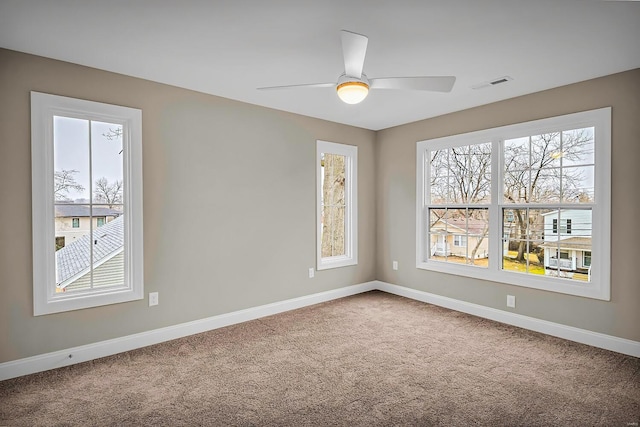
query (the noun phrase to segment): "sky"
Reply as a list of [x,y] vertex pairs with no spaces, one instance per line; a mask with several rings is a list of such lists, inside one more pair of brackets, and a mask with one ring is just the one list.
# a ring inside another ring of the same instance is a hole
[[[90,189],[97,179],[104,177],[110,182],[123,179],[123,166],[122,137],[110,140],[103,135],[122,127],[121,125],[66,117],[54,116],[54,171],[69,170],[79,171],[73,175],[77,183],[83,185],[85,189],[81,192],[70,190],[65,196],[71,200],[82,199],[90,199]],[[93,178],[90,177],[90,171]]]

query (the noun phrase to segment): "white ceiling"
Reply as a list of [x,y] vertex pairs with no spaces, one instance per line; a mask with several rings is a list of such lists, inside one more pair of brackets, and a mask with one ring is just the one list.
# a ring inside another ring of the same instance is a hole
[[[548,1],[480,0],[431,1],[421,0],[109,0],[0,0],[0,47],[76,63],[255,104],[360,127],[377,130],[567,84],[640,67],[640,1],[552,0]],[[355,106],[341,103],[332,88],[258,91],[259,87],[336,81],[343,69],[340,35],[341,28],[369,36],[369,44],[364,70],[369,77],[452,75],[458,76],[452,93],[413,92],[373,90],[364,102]],[[474,91],[470,86],[507,75],[515,79],[502,85]]]

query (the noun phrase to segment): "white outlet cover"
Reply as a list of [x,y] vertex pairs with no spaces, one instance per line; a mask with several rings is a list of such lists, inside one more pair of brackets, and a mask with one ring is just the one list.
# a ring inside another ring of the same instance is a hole
[[393,260],[392,265],[393,270],[398,270],[398,261],[394,261]]
[[515,308],[515,304],[516,304],[515,300],[515,296],[511,295],[507,295],[507,307]]
[[313,278],[315,273],[314,270],[314,268],[309,268],[308,272],[309,276],[309,278]]
[[158,305],[159,301],[159,297],[158,292],[153,292],[149,293],[149,306],[153,306]]

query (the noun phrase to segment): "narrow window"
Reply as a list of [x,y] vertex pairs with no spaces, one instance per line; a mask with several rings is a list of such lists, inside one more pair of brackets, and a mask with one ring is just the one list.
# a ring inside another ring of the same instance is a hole
[[[34,304],[34,314],[39,315],[141,299],[143,295],[142,270],[142,184],[141,111],[130,108],[32,92],[32,173]],[[107,223],[103,211],[108,210],[115,219]],[[71,230],[65,219],[71,216]],[[51,243],[55,237],[55,249]]]
[[317,269],[320,270],[357,264],[357,147],[353,146],[322,141],[317,141],[317,158],[316,162],[317,182],[317,228]]

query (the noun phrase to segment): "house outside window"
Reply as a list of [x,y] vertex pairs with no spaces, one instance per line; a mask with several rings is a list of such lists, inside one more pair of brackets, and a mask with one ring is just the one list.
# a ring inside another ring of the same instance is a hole
[[[33,257],[34,315],[41,315],[135,300],[143,298],[142,217],[142,175],[141,110],[64,97],[31,92]],[[55,236],[56,248],[51,243]],[[114,219],[107,223],[107,216]]]
[[[425,269],[606,300],[610,299],[610,108],[601,109],[425,141],[417,142],[417,268]],[[452,236],[450,247],[447,241],[449,235],[467,236],[467,241]],[[596,254],[592,263],[591,252]]]
[[323,141],[317,141],[316,159],[317,201],[317,270],[348,266],[357,264],[357,147],[353,146]]

